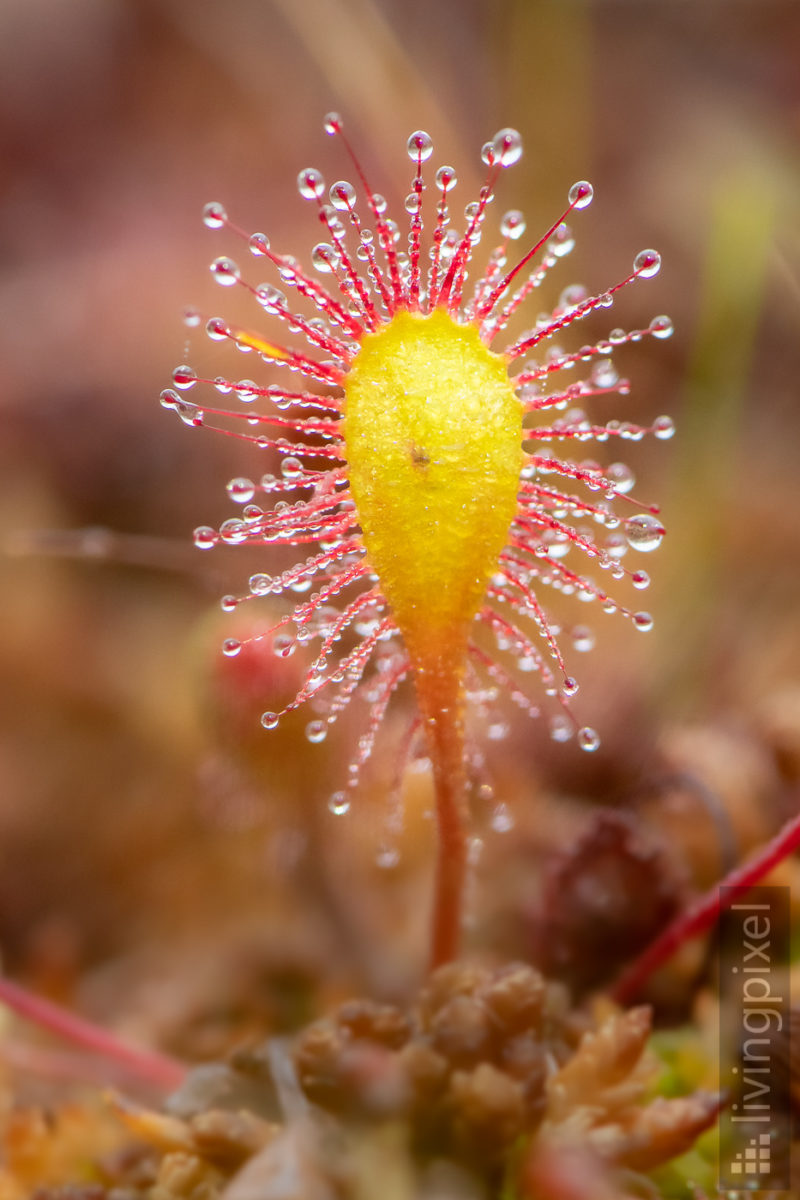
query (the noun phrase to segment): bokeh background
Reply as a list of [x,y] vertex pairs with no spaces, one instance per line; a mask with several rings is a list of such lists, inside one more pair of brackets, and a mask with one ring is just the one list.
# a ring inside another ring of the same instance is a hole
[[[575,221],[579,243],[553,290],[577,279],[598,290],[623,276],[637,250],[654,244],[665,262],[658,279],[626,291],[612,320],[630,327],[664,311],[675,319],[675,338],[628,348],[619,363],[635,387],[613,415],[646,421],[669,411],[679,426],[674,441],[629,448],[643,499],[661,499],[669,535],[652,563],[655,630],[645,638],[598,618],[599,648],[578,665],[581,716],[604,734],[604,749],[591,758],[524,728],[501,743],[490,764],[503,814],[488,817],[489,860],[516,855],[518,877],[534,885],[528,854],[559,842],[565,813],[664,793],[664,768],[695,781],[681,796],[668,788],[675,838],[691,828],[711,859],[681,842],[696,883],[729,859],[792,804],[800,757],[800,489],[798,485],[800,345],[800,7],[795,0],[52,0],[0,0],[0,954],[5,968],[39,989],[180,1051],[210,1053],[250,1022],[282,1029],[355,980],[390,991],[416,972],[423,957],[429,825],[413,806],[395,870],[385,870],[386,807],[377,783],[345,820],[332,821],[324,801],[345,767],[349,746],[307,747],[292,727],[270,737],[256,727],[266,690],[292,689],[292,671],[260,658],[238,666],[221,662],[218,646],[232,625],[219,611],[219,594],[242,589],[252,566],[227,549],[203,556],[190,545],[193,526],[226,516],[225,480],[264,468],[235,442],[186,428],[159,407],[157,396],[188,351],[184,307],[225,308],[205,268],[214,255],[239,249],[201,226],[202,204],[221,199],[237,222],[301,257],[319,237],[311,209],[296,196],[297,171],[314,164],[332,181],[348,173],[342,148],[322,132],[322,114],[338,109],[376,185],[397,206],[408,189],[407,134],[421,126],[434,136],[436,161],[455,164],[465,203],[480,184],[479,146],[501,125],[521,130],[527,153],[502,181],[498,208],[524,208],[531,232],[548,227],[574,179],[592,179],[596,202]],[[474,900],[477,939],[517,903],[501,896],[487,871]],[[424,771],[406,789],[426,793]]]

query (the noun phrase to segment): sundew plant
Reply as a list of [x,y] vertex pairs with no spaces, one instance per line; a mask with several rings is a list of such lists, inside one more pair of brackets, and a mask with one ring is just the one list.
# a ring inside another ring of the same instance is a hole
[[[530,249],[511,254],[526,228],[520,211],[508,211],[499,221],[499,242],[476,270],[476,256],[500,174],[523,154],[520,134],[504,128],[483,146],[485,185],[453,222],[457,174],[449,165],[435,171],[435,193],[426,203],[426,164],[434,152],[430,136],[418,130],[407,141],[414,176],[405,203],[407,233],[388,214],[387,201],[372,189],[336,113],[327,116],[324,128],[342,141],[357,182],[337,181],[329,189],[317,169],[301,170],[297,185],[325,229],[307,270],[296,257],[273,250],[266,235],[238,229],[217,202],[205,206],[205,224],[239,238],[256,261],[272,267],[273,281],[254,284],[231,257],[218,257],[210,269],[222,287],[245,289],[271,321],[272,331],[261,334],[213,317],[205,325],[208,336],[300,377],[299,384],[199,376],[188,364],[178,367],[161,401],[189,425],[215,428],[278,454],[279,472],[231,480],[227,492],[241,510],[216,529],[204,525],[194,532],[198,548],[224,543],[298,548],[298,563],[276,575],[254,574],[246,598],[227,597],[222,606],[232,610],[245,599],[295,591],[305,593],[269,632],[277,654],[290,654],[298,642],[313,645],[314,660],[295,697],[282,712],[264,712],[261,723],[270,730],[291,710],[313,701],[306,737],[318,743],[350,702],[361,695],[368,713],[343,786],[330,801],[333,811],[346,812],[393,695],[406,679],[413,685],[418,711],[404,743],[408,752],[424,737],[433,772],[438,850],[432,922],[431,964],[446,962],[458,953],[467,852],[468,780],[465,714],[470,701],[487,709],[502,691],[529,715],[545,717],[553,737],[594,751],[600,737],[574,717],[571,702],[578,689],[565,649],[589,650],[594,634],[580,621],[562,628],[547,614],[547,592],[576,596],[647,631],[653,619],[605,586],[604,577],[634,591],[648,587],[647,573],[623,564],[627,550],[653,551],[665,534],[656,510],[632,498],[633,474],[621,461],[602,466],[586,457],[587,444],[672,436],[673,422],[661,416],[648,428],[599,416],[610,397],[630,391],[612,363],[611,353],[646,336],[667,338],[672,324],[664,315],[631,332],[612,327],[600,339],[565,351],[555,339],[600,309],[603,316],[620,290],[659,271],[659,254],[644,249],[624,277],[599,295],[573,284],[510,341],[506,329],[533,301],[575,242],[567,219],[593,200],[589,183],[574,183],[565,209]],[[243,643],[230,637],[223,652],[235,656]],[[234,407],[221,407],[213,395],[232,396]]]

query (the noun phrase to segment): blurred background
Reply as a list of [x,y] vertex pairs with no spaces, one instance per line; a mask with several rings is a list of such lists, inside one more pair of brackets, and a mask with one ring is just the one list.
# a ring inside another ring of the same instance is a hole
[[398,208],[410,185],[405,138],[418,127],[434,136],[435,162],[457,167],[463,203],[481,186],[480,145],[502,125],[520,129],[526,148],[521,164],[502,178],[497,208],[522,207],[533,235],[554,220],[574,179],[591,179],[596,202],[574,221],[579,245],[553,284],[553,297],[575,279],[598,291],[625,275],[636,252],[652,244],[664,257],[661,275],[621,296],[612,323],[632,327],[666,311],[677,326],[673,340],[627,347],[618,364],[635,386],[611,415],[647,423],[663,411],[675,416],[677,438],[629,447],[641,498],[661,501],[669,536],[648,567],[656,626],[647,639],[598,617],[598,648],[574,668],[582,683],[578,714],[603,734],[604,749],[590,757],[517,723],[490,762],[497,807],[487,815],[487,874],[478,887],[474,936],[489,943],[502,924],[512,953],[524,953],[537,918],[492,883],[491,862],[511,855],[521,878],[598,804],[631,811],[646,801],[671,817],[690,885],[710,879],[791,805],[800,765],[800,536],[798,483],[800,346],[800,5],[792,0],[37,0],[0,0],[0,952],[4,967],[36,988],[187,1054],[215,1053],[234,1029],[289,1027],[355,981],[392,992],[419,969],[424,943],[430,827],[424,820],[425,772],[412,779],[405,843],[379,862],[387,820],[380,785],[336,822],[325,806],[353,743],[307,748],[297,726],[268,736],[256,724],[269,694],[292,694],[295,676],[267,654],[222,661],[218,645],[233,629],[217,598],[244,588],[252,565],[225,548],[203,556],[191,546],[192,527],[227,516],[226,479],[264,469],[240,444],[183,426],[158,406],[158,394],[199,339],[181,321],[186,306],[225,310],[206,270],[211,257],[239,248],[201,225],[202,204],[219,199],[242,227],[269,233],[275,247],[305,257],[319,235],[311,208],[296,195],[297,171],[317,165],[330,182],[349,173],[342,146],[322,132],[322,114],[338,109],[375,185]]

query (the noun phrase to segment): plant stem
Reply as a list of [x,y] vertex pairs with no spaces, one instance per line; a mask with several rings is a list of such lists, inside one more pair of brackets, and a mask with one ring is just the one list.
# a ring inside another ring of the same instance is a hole
[[175,1060],[157,1053],[143,1050],[122,1041],[106,1030],[31,992],[6,978],[0,977],[0,1002],[24,1018],[75,1044],[120,1064],[128,1072],[165,1091],[173,1090],[182,1082],[187,1069]]
[[417,676],[418,699],[427,731],[434,775],[437,840],[433,906],[431,920],[430,969],[457,958],[460,951],[467,858],[466,819],[466,773],[464,763],[464,735],[461,672],[445,671],[432,676],[420,672]]
[[465,775],[463,761],[463,736],[460,729],[454,729],[439,726],[432,732],[436,743],[434,762],[435,797],[438,839],[432,922],[431,969],[457,957],[460,949],[467,850],[464,813]]
[[[724,909],[736,900],[737,896],[759,883],[773,868],[800,847],[800,815],[788,821],[774,838],[745,863],[736,868],[667,926],[655,941],[628,967],[612,990],[612,996],[620,1004],[630,1003],[639,993],[650,976],[667,961],[687,941],[712,927]],[[721,891],[723,887],[731,890],[724,898]]]

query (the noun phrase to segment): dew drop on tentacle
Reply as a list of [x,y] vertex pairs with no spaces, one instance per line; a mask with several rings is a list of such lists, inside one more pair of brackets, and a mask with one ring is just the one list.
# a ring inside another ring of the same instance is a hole
[[270,243],[268,237],[264,234],[260,232],[255,232],[248,238],[248,246],[252,255],[259,257],[266,256],[270,248]]
[[298,176],[297,184],[299,192],[302,198],[310,200],[319,200],[324,195],[325,189],[325,182],[323,176],[317,169],[312,168],[308,168],[301,171]]
[[660,545],[665,533],[665,529],[659,520],[651,514],[643,513],[626,519],[624,523],[625,536],[628,543],[632,548],[641,552],[651,552],[657,549]]
[[319,273],[326,274],[332,273],[338,264],[338,256],[333,246],[327,243],[319,243],[312,249],[311,256],[312,264]]
[[577,625],[572,630],[572,644],[575,651],[582,653],[586,653],[590,651],[594,648],[596,639],[594,633],[588,626],[582,625]]
[[347,212],[355,205],[356,197],[355,189],[352,184],[347,181],[339,181],[331,186],[329,193],[330,202],[335,209],[340,212]]
[[298,480],[304,473],[304,469],[301,461],[295,456],[290,455],[283,458],[281,462],[281,473],[284,479],[289,480]]
[[219,538],[218,532],[210,526],[199,526],[194,530],[193,537],[194,544],[196,548],[204,550],[211,549],[218,544]]
[[210,340],[215,341],[223,341],[230,337],[230,331],[226,323],[221,318],[210,318],[206,324],[206,333]]
[[[634,260],[633,267],[635,273],[642,278],[650,278],[655,276],[659,272],[661,264],[661,258],[659,253],[651,248],[640,252]],[[660,336],[669,336],[668,332]]]
[[590,379],[591,383],[598,387],[604,389],[611,388],[619,381],[619,375],[611,359],[605,358],[596,360],[593,364],[590,373]]
[[592,185],[587,181],[579,181],[572,185],[568,193],[568,200],[571,207],[579,210],[588,207],[592,202],[594,193]]
[[422,130],[418,130],[409,137],[407,144],[407,151],[409,158],[413,161],[426,162],[431,156],[433,152],[433,142],[429,134]]
[[662,315],[652,319],[649,325],[649,331],[654,337],[664,340],[670,338],[674,331],[673,323],[670,317]]
[[238,504],[244,504],[250,501],[253,497],[255,493],[255,484],[249,479],[242,477],[238,477],[228,482],[226,490],[230,499]]
[[578,730],[577,738],[578,744],[582,750],[589,752],[594,752],[600,747],[600,737],[596,730],[588,726],[584,726]]
[[197,382],[197,376],[194,370],[186,365],[176,367],[173,373],[173,380],[175,387],[181,390],[188,390],[195,386]]
[[512,240],[517,240],[522,237],[526,229],[526,224],[524,216],[522,212],[518,210],[510,210],[504,214],[500,224],[500,231],[503,236]]
[[330,812],[336,816],[340,816],[349,812],[351,805],[351,799],[345,791],[340,790],[333,793],[328,800],[328,807]]
[[490,819],[491,828],[496,832],[501,834],[511,832],[515,826],[514,816],[506,803],[501,802],[495,806]]
[[[496,133],[490,144],[492,153],[491,162],[496,163],[503,167],[509,167],[519,161],[522,156],[523,150],[522,138],[517,130],[510,128],[504,128]],[[483,161],[487,161],[486,156]]]
[[550,719],[549,726],[550,735],[553,741],[560,743],[565,743],[571,740],[575,735],[575,727],[567,715],[562,713],[556,715]]
[[238,265],[231,259],[225,256],[221,256],[214,260],[210,265],[210,270],[216,282],[223,286],[229,287],[234,285],[239,282],[240,276],[240,271]]
[[[228,387],[229,392],[231,390],[235,391],[236,397],[240,402],[248,404],[252,403],[258,399],[260,391],[257,384],[253,380],[247,379],[239,379],[232,388]],[[219,390],[219,383],[217,385]]]
[[653,424],[652,428],[654,436],[661,440],[669,440],[675,435],[675,425],[673,419],[665,414],[656,418]]
[[252,595],[257,596],[263,596],[269,594],[273,586],[273,578],[269,575],[262,573],[258,573],[251,576],[249,580],[249,589]]
[[626,463],[616,462],[609,465],[604,472],[606,478],[610,480],[616,493],[625,494],[629,493],[635,485],[635,476],[633,471]]
[[217,202],[209,202],[204,207],[202,216],[203,222],[209,229],[219,229],[224,227],[227,221],[227,214],[223,205]]

